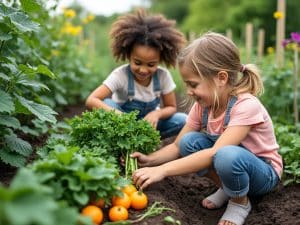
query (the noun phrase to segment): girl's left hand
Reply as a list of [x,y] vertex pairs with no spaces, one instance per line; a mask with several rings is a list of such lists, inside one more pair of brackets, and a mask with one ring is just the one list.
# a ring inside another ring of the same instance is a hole
[[156,130],[157,126],[160,116],[158,110],[154,110],[156,111],[153,111],[147,114],[144,118],[144,120],[148,121]]
[[144,189],[150,185],[150,184],[163,180],[165,177],[164,170],[159,166],[155,166],[157,167],[147,167],[141,168],[135,171],[134,172],[132,176],[133,183],[138,187],[141,189]]

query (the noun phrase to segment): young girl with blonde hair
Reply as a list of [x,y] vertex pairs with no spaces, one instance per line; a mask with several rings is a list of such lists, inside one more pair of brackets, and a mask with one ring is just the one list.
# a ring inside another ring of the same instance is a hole
[[189,113],[186,124],[183,128],[174,142],[149,155],[144,155],[138,152],[133,153],[131,157],[136,157],[143,168],[136,170],[133,175],[133,182],[142,189],[169,176],[181,175],[196,172],[212,179],[219,188],[216,192],[206,198],[202,202],[202,206],[209,209],[219,208],[228,202],[226,211],[217,225],[242,225],[251,209],[251,204],[248,196],[264,195],[272,190],[278,183],[282,173],[282,159],[278,152],[279,147],[276,140],[271,119],[267,111],[256,96],[263,92],[263,84],[256,66],[252,64],[241,65],[238,49],[232,41],[221,34],[209,32],[194,41],[181,52],[178,59],[180,72],[183,80],[187,86],[187,94],[193,97],[195,102]]

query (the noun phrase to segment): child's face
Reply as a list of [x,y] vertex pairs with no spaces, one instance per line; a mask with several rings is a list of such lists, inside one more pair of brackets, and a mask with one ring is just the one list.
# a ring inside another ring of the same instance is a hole
[[185,66],[180,66],[179,69],[183,80],[187,87],[187,94],[195,99],[201,106],[205,107],[209,107],[213,105],[214,101],[212,88],[211,87],[207,81],[203,79],[197,74],[196,74],[191,70]]
[[130,57],[130,66],[136,81],[142,85],[146,86],[150,83],[151,79],[151,78],[156,71],[159,63],[160,61],[160,54],[159,50],[156,49],[148,46],[140,45],[135,45],[132,50]]

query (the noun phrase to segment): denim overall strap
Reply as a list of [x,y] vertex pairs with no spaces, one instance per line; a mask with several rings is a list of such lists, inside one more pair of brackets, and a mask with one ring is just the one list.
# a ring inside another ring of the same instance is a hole
[[129,64],[127,68],[128,82],[128,98],[131,102],[133,100],[134,94],[134,78],[131,70]]
[[208,121],[208,108],[206,108],[208,107],[204,108],[202,115],[202,122],[201,125],[202,123],[201,130],[206,130]]
[[156,97],[160,97],[160,93],[161,91],[160,87],[160,83],[157,72],[155,72],[155,74],[153,76],[153,90],[156,96]]
[[237,100],[237,97],[236,96],[232,96],[229,101],[226,111],[224,122],[223,128],[226,129],[227,126],[230,120],[230,113],[233,106]]
[[[225,129],[227,126],[230,120],[230,113],[233,106],[237,100],[237,98],[236,96],[232,96],[229,101],[228,105],[227,106],[225,115],[223,128]],[[202,130],[206,130],[208,121],[208,108],[206,108],[208,107],[204,108],[202,116],[202,124],[201,128]]]

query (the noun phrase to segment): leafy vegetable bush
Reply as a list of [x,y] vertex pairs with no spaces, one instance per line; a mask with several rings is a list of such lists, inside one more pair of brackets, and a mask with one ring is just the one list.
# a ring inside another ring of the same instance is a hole
[[0,185],[0,224],[11,225],[80,225],[92,225],[92,222],[79,214],[76,208],[69,207],[64,201],[56,201],[53,197],[53,189],[40,184],[35,174],[26,168],[22,168],[15,177],[9,188],[4,187]]
[[275,130],[278,142],[280,146],[280,150],[279,152],[282,156],[284,160],[284,169],[285,175],[284,184],[289,184],[293,182],[298,183],[300,183],[300,137],[298,132],[297,134],[297,130],[294,126],[290,125],[285,125],[275,124]]
[[115,195],[120,194],[119,187],[124,186],[125,181],[120,177],[117,169],[111,164],[102,159],[91,156],[78,154],[79,148],[61,145],[56,145],[52,151],[43,159],[35,161],[30,167],[38,177],[41,182],[50,186],[54,189],[55,199],[63,199],[67,201],[69,205],[82,206],[86,205],[94,196],[105,199],[108,199]]
[[126,161],[126,169],[125,167],[126,177],[130,176],[132,172],[136,169],[136,162],[129,157],[130,153],[137,151],[147,154],[155,150],[160,142],[160,137],[159,132],[152,127],[146,120],[137,120],[137,112],[118,114],[112,111],[105,111],[101,109],[85,112],[81,116],[77,116],[70,120],[70,126],[72,127],[71,134],[71,139],[74,145],[82,147],[92,148],[96,147],[108,150],[108,154],[113,155],[117,160],[121,155]]
[[[38,46],[35,44],[35,35],[40,31],[40,24],[32,20],[24,11],[4,5],[1,1],[0,6],[0,77],[0,157],[2,161],[11,165],[19,167],[24,165],[27,157],[31,154],[32,148],[30,144],[19,136],[20,133],[34,135],[38,135],[36,127],[47,122],[53,123],[57,122],[55,116],[56,112],[41,102],[38,95],[44,91],[49,91],[48,87],[37,79],[38,75],[53,79],[55,76],[42,61],[41,59],[33,54],[30,58],[35,58],[34,64],[31,64],[32,60],[28,59],[29,50],[34,46]],[[26,5],[24,0],[20,3],[25,4],[28,12],[36,6],[32,0],[31,5]],[[33,117],[37,118],[36,123],[33,122]]]

